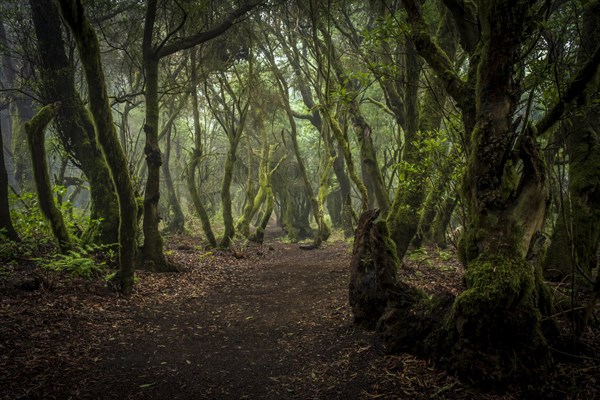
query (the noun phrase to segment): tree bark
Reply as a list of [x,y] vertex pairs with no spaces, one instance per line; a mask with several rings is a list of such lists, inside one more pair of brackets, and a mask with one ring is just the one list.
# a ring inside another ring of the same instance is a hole
[[40,208],[43,214],[49,222],[53,233],[59,245],[61,253],[65,253],[72,248],[72,244],[71,239],[61,213],[56,206],[52,190],[45,150],[45,129],[60,107],[60,103],[54,103],[41,108],[30,121],[25,124],[25,129],[27,136],[29,151],[31,157],[34,177]]
[[128,165],[126,157],[120,144],[112,118],[100,55],[100,50],[97,37],[86,16],[80,0],[59,0],[63,17],[73,33],[86,78],[88,92],[90,97],[90,106],[96,129],[97,139],[111,172],[111,176],[118,196],[120,221],[119,226],[119,272],[116,278],[120,291],[125,295],[129,295],[132,289],[134,278],[137,224],[137,205],[128,170]]
[[55,119],[63,146],[85,174],[90,184],[91,205],[90,220],[101,220],[98,230],[91,239],[97,239],[100,243],[109,244],[118,242],[119,211],[117,199],[109,169],[98,145],[96,139],[93,122],[74,86],[75,71],[66,56],[61,32],[59,10],[52,0],[30,1],[33,20],[41,56],[43,96],[45,103],[60,101],[61,105]]

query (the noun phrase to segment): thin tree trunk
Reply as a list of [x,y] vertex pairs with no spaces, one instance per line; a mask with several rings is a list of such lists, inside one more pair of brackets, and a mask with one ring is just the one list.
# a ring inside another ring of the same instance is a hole
[[[224,173],[221,190],[221,197],[223,212],[223,218],[225,230],[221,241],[220,246],[224,248],[229,247],[235,234],[235,230],[232,212],[232,203],[230,190],[233,178],[233,172],[236,159],[236,155],[239,139],[234,138],[230,143],[224,167]],[[238,137],[242,135],[239,133]]]
[[159,103],[158,96],[158,72],[159,58],[154,55],[150,49],[145,49],[144,70],[146,77],[146,88],[145,95],[146,117],[144,128],[146,138],[144,152],[146,156],[147,176],[144,194],[144,202],[143,225],[144,241],[141,251],[141,266],[145,269],[160,272],[167,272],[174,271],[175,267],[166,260],[163,250],[163,240],[159,230],[160,219],[158,206],[160,197],[160,171],[162,163],[162,157],[158,142]]
[[185,221],[182,209],[176,194],[171,174],[169,165],[171,150],[171,145],[173,125],[172,120],[170,120],[165,128],[167,129],[166,137],[165,160],[162,166],[163,173],[168,195],[169,204],[173,212],[173,217],[168,227],[168,230],[180,234],[184,232],[184,223]]
[[53,233],[58,243],[62,253],[66,253],[72,246],[71,239],[63,218],[54,201],[46,156],[45,143],[45,129],[60,107],[60,103],[55,103],[41,108],[32,119],[25,124],[25,130],[27,134],[29,152],[31,156],[34,177],[40,208],[43,214],[49,222]]

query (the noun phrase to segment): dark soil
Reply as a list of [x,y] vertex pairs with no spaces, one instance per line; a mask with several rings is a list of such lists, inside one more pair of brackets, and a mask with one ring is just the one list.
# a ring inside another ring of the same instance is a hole
[[[191,237],[170,238],[170,257],[183,266],[180,273],[164,274],[138,273],[140,281],[131,299],[120,298],[100,281],[88,282],[49,275],[36,275],[22,268],[6,268],[0,280],[0,399],[361,399],[450,399],[589,398],[595,395],[594,379],[600,375],[598,360],[558,365],[551,381],[534,383],[528,388],[512,388],[505,394],[479,392],[412,355],[385,356],[378,347],[374,335],[354,326],[347,299],[348,270],[350,246],[344,243],[327,243],[323,249],[308,251],[299,249],[298,245],[273,242],[263,246],[238,247],[235,252],[206,252]],[[458,292],[461,287],[461,274],[456,262],[432,253],[412,256],[403,277],[430,291],[443,289]],[[40,289],[31,291],[22,284],[33,276],[42,277]]]

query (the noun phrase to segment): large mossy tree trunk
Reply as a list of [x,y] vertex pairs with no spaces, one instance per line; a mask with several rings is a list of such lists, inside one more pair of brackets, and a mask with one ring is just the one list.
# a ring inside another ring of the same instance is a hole
[[9,195],[8,176],[5,161],[3,139],[1,125],[0,128],[0,231],[2,235],[13,241],[21,241],[13,225],[10,213],[9,200]]
[[[480,2],[477,11],[481,39],[471,59],[469,82],[462,80],[450,64],[447,55],[431,40],[419,3],[413,0],[403,0],[411,27],[411,34],[419,52],[444,83],[445,88],[461,110],[466,133],[470,133],[468,166],[464,181],[464,202],[468,210],[470,221],[461,239],[460,254],[466,266],[466,290],[458,296],[440,324],[432,325],[430,334],[416,333],[420,338],[402,328],[402,317],[419,315],[391,300],[380,325],[384,338],[392,338],[397,349],[416,341],[428,356],[432,357],[466,380],[492,386],[497,386],[533,377],[549,365],[550,357],[547,339],[542,330],[542,313],[551,313],[551,294],[540,279],[541,273],[525,260],[532,242],[544,223],[547,198],[545,168],[536,143],[537,135],[546,133],[567,109],[574,109],[573,100],[594,81],[600,56],[594,52],[593,63],[587,63],[569,84],[565,94],[534,127],[526,123],[518,129],[513,123],[522,90],[515,79],[526,35],[533,27],[534,6],[527,0],[512,1],[504,0]],[[412,298],[411,304],[422,304],[421,300]],[[471,85],[474,75],[477,83],[474,91]],[[476,99],[475,106],[468,104],[469,99]],[[463,39],[468,39],[466,33],[462,32]]]
[[134,277],[137,230],[137,205],[130,177],[128,171],[128,163],[122,147],[119,141],[113,120],[100,55],[100,49],[97,37],[86,16],[80,0],[60,0],[61,11],[64,19],[69,26],[74,36],[84,72],[90,101],[90,107],[96,130],[96,136],[110,170],[113,183],[117,193],[119,206],[119,271],[115,279],[121,292],[125,295],[129,295],[133,289]]
[[[519,143],[513,142],[516,134],[513,122],[521,90],[514,77],[524,39],[532,21],[532,10],[530,2],[523,0],[518,1],[496,0],[479,6],[478,14],[481,30],[476,97],[476,124],[471,134],[470,157],[464,182],[465,198],[470,218],[461,242],[461,256],[467,267],[466,277],[467,289],[456,300],[449,321],[449,333],[453,341],[451,355],[452,368],[460,375],[485,383],[507,382],[516,377],[533,377],[538,372],[548,366],[550,355],[541,326],[540,304],[546,301],[543,283],[536,281],[537,275],[525,259],[534,236],[543,226],[548,195],[546,185],[545,168],[536,145],[533,128],[523,130]],[[516,169],[519,160],[522,164],[520,177]]]
[[48,167],[45,145],[45,129],[55,115],[61,104],[57,102],[46,106],[40,109],[31,120],[25,123],[25,129],[27,136],[29,152],[31,157],[33,172],[40,208],[43,214],[50,224],[53,233],[58,243],[62,253],[66,253],[72,246],[71,239],[62,215],[55,203]]
[[43,94],[45,103],[60,101],[61,105],[55,118],[58,128],[60,140],[70,156],[85,174],[89,182],[91,201],[90,221],[100,220],[99,230],[91,232],[91,240],[106,244],[118,243],[119,210],[117,199],[107,164],[97,143],[92,119],[75,88],[75,68],[69,61],[65,52],[58,8],[52,0],[30,1],[34,26],[38,42],[43,73],[41,74]]

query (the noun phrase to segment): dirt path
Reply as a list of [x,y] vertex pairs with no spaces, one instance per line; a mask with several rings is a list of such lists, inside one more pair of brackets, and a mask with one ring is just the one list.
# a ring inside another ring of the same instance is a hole
[[[89,282],[52,277],[50,287],[29,291],[23,289],[23,282],[30,278],[33,270],[25,265],[18,268],[5,268],[0,277],[0,400],[27,399],[440,399],[591,398],[584,393],[595,393],[594,382],[587,371],[598,367],[582,365],[575,375],[568,364],[556,367],[556,376],[540,388],[516,388],[503,395],[480,392],[465,385],[419,358],[406,354],[394,356],[385,355],[379,350],[372,334],[354,327],[347,299],[349,245],[342,243],[326,243],[323,249],[306,251],[293,244],[273,242],[264,246],[239,247],[235,252],[206,252],[193,237],[170,238],[168,255],[184,266],[182,272],[173,274],[138,273],[140,280],[131,299],[121,299],[100,281]],[[462,280],[455,261],[447,260],[447,255],[422,254],[409,261],[402,276],[427,291],[460,289]]]
[[358,390],[368,384],[357,372],[350,370],[349,360],[342,359],[351,346],[368,346],[366,338],[352,326],[346,304],[346,269],[349,253],[340,245],[317,251],[297,251],[296,245],[283,245],[280,256],[233,271],[225,282],[209,290],[205,297],[181,298],[176,304],[170,303],[140,312],[135,318],[143,329],[135,337],[113,339],[102,352],[105,358],[96,365],[102,372],[102,381],[96,381],[87,388],[90,394],[105,396],[108,382],[119,398],[167,398],[190,399],[194,398],[269,399],[294,398],[344,398],[356,396]]

